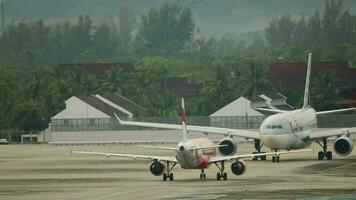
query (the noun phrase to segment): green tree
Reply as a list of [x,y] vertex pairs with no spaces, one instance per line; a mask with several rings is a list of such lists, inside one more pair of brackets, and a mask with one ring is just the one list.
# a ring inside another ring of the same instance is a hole
[[294,33],[297,24],[290,14],[287,14],[280,17],[276,17],[271,20],[267,28],[266,29],[266,38],[268,42],[270,48],[272,52],[274,52],[273,56],[289,56],[285,54],[288,52],[290,46],[293,45]]
[[239,84],[239,88],[242,88],[242,93],[243,95],[248,97],[249,96],[258,95],[267,91],[273,90],[273,86],[271,82],[271,75],[269,70],[269,66],[263,64],[262,65],[263,61],[259,61],[247,59],[242,65],[242,66],[239,72],[236,72],[240,75],[239,76],[237,80]]
[[39,108],[33,106],[25,105],[19,105],[13,112],[11,116],[11,121],[12,127],[29,132],[36,132],[44,130],[48,126],[47,122],[44,117],[39,113],[41,113]]
[[132,48],[131,44],[132,46],[133,33],[136,23],[136,16],[132,8],[128,6],[122,6],[121,8],[120,6],[118,21],[119,19],[119,25],[118,42],[118,46],[117,53],[120,58],[123,59],[131,54]]
[[101,24],[96,30],[91,40],[92,45],[92,49],[94,52],[95,57],[96,57],[101,61],[105,61],[110,60],[113,56],[117,48],[118,44],[117,38],[118,38],[117,32],[115,28],[110,27],[105,24]]
[[152,8],[147,15],[142,15],[142,24],[139,28],[136,37],[135,42],[135,46],[136,52],[140,55],[152,55],[157,56],[170,57],[175,56],[182,53],[187,50],[192,38],[194,28],[194,24],[192,19],[191,12],[188,8],[183,8],[175,4],[171,4],[165,3],[158,9]]
[[334,104],[339,100],[342,100],[344,96],[348,93],[348,89],[340,86],[339,77],[336,71],[331,69],[326,69],[325,70],[321,70],[318,74],[313,80],[311,88],[311,103],[313,107],[317,110],[324,110],[333,109],[338,105]]
[[323,22],[323,42],[329,45],[335,45],[339,42],[339,38],[341,36],[336,33],[339,27],[338,22],[343,11],[343,6],[342,1],[338,0],[330,0],[326,2],[326,5],[325,9],[322,24]]

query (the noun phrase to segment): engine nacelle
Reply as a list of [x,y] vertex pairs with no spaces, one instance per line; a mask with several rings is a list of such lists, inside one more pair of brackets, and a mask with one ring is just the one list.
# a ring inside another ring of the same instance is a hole
[[153,175],[158,176],[162,175],[165,170],[165,166],[163,162],[152,162],[150,166],[150,170]]
[[246,171],[247,166],[245,162],[243,160],[239,160],[234,162],[231,164],[231,170],[233,173],[233,174],[237,175],[241,175],[245,173]]
[[334,150],[337,154],[341,156],[345,156],[351,153],[353,149],[353,140],[348,137],[344,136],[342,136],[337,139],[334,144]]
[[223,139],[219,142],[219,145],[227,145],[225,146],[219,147],[218,149],[219,151],[222,155],[227,156],[233,155],[237,152],[236,151],[237,146],[235,141],[231,138],[228,137]]

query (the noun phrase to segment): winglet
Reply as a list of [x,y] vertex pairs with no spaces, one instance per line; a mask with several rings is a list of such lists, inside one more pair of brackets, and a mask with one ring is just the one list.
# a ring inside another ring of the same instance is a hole
[[305,91],[304,95],[303,108],[307,108],[305,107],[309,106],[309,89],[310,81],[311,67],[312,57],[312,53],[309,53],[308,59],[307,72],[306,76]]

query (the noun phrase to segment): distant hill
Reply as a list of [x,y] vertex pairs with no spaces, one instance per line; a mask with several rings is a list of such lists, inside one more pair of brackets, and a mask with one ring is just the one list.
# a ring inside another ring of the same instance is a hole
[[[27,21],[42,19],[48,23],[60,21],[76,19],[80,14],[89,14],[95,22],[99,22],[104,19],[117,16],[119,7],[123,5],[130,5],[134,10],[138,17],[145,13],[152,7],[158,7],[165,2],[176,3],[183,6],[191,8],[196,25],[200,28],[202,35],[219,37],[227,33],[233,33],[237,34],[252,31],[263,30],[273,16],[277,16],[288,12],[294,16],[298,17],[303,15],[308,17],[318,10],[322,11],[324,8],[325,0],[168,0],[74,0],[5,0],[6,20]],[[344,0],[344,8],[346,8],[351,12],[355,13],[356,9],[356,0]]]

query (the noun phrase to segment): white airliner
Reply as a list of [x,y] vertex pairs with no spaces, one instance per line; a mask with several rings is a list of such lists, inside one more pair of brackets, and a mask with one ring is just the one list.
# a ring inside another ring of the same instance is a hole
[[310,150],[302,150],[279,152],[263,153],[257,154],[235,155],[225,156],[217,155],[216,149],[229,146],[222,141],[217,145],[207,138],[188,139],[187,135],[186,116],[184,108],[184,101],[182,98],[182,123],[181,127],[183,140],[179,142],[177,147],[175,147],[141,146],[143,147],[154,148],[163,150],[167,150],[175,152],[174,156],[162,156],[140,155],[96,152],[76,151],[71,151],[71,153],[99,155],[103,155],[109,157],[113,156],[122,157],[129,157],[135,159],[145,159],[153,161],[150,166],[150,170],[153,175],[158,176],[163,175],[163,180],[173,180],[173,175],[172,170],[178,162],[183,169],[201,169],[200,179],[206,179],[206,170],[211,164],[215,164],[218,167],[219,171],[216,176],[217,180],[227,180],[227,174],[225,171],[225,161],[232,161],[231,170],[234,175],[242,175],[246,170],[246,163],[240,158],[245,158],[259,156],[276,155],[288,153],[295,153],[304,152]]
[[[227,146],[218,147],[222,155],[233,155],[236,151],[236,144],[232,138],[234,136],[254,139],[257,152],[253,153],[259,153],[263,144],[275,152],[282,149],[290,150],[293,149],[302,149],[308,147],[314,141],[324,149],[318,153],[318,159],[322,160],[325,158],[332,160],[332,152],[327,150],[327,138],[330,137],[338,137],[337,138],[334,144],[334,150],[338,155],[345,156],[351,153],[353,149],[353,142],[349,135],[356,133],[356,127],[324,130],[317,128],[317,116],[335,113],[339,113],[349,111],[356,110],[356,108],[351,108],[316,112],[309,104],[309,88],[311,69],[311,54],[309,54],[307,70],[303,108],[291,111],[260,108],[258,109],[261,110],[277,113],[266,118],[262,123],[258,131],[232,129],[215,127],[195,126],[187,126],[187,130],[191,131],[209,133],[224,135],[226,137],[218,144]],[[180,125],[127,121],[123,121],[119,119],[120,123],[125,125],[171,129],[180,129]],[[279,155],[277,154],[272,157],[272,162],[279,162]],[[265,160],[267,156],[257,156],[253,159],[261,158],[261,160]]]

